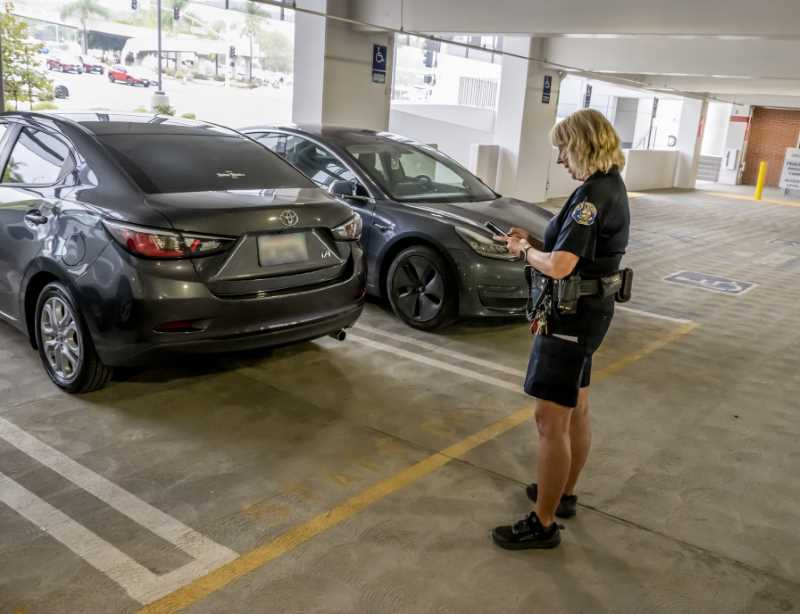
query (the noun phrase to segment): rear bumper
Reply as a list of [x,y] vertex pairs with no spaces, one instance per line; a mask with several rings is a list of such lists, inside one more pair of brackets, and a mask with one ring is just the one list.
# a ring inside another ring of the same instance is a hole
[[[319,337],[353,325],[363,310],[365,275],[363,259],[360,250],[355,256],[354,265],[346,278],[318,287],[286,291],[250,299],[222,299],[215,296],[197,279],[192,266],[185,263],[160,263],[137,260],[110,246],[78,284],[79,300],[101,361],[110,366],[130,366],[144,364],[174,353],[217,353],[281,345]],[[154,332],[161,324],[188,320],[201,329],[195,332]],[[109,271],[115,271],[112,284],[105,278]]]

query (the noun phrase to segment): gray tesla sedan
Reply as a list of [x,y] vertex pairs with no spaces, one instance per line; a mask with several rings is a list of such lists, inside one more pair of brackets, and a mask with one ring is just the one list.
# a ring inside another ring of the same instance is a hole
[[529,230],[539,243],[552,214],[533,204],[499,195],[451,158],[424,144],[389,133],[333,127],[320,128],[304,127],[252,127],[241,130],[268,148],[282,156],[317,183],[353,206],[364,219],[363,247],[367,253],[369,294],[388,298],[396,315],[413,327],[426,330],[441,328],[460,317],[518,316],[524,313],[527,291],[521,263],[510,256],[505,247],[494,242],[485,222],[494,222],[502,228],[519,227]]
[[173,352],[216,352],[281,344],[332,334],[338,337],[361,315],[365,290],[364,256],[359,244],[362,220],[349,206],[331,197],[289,164],[235,131],[204,123],[141,115],[4,113],[0,117],[0,318],[29,336],[54,384],[72,393],[98,389],[108,381],[113,366],[140,364]]

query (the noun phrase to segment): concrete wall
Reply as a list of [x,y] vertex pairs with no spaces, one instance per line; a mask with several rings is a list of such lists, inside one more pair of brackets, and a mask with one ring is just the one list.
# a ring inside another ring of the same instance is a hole
[[[678,155],[678,151],[625,150],[626,164],[623,175],[627,188],[632,191],[656,189],[665,189],[673,187],[673,181]],[[581,182],[574,181],[565,169],[556,163],[557,152],[553,152],[550,164],[549,184],[547,198],[563,198],[568,197]]]
[[439,149],[465,166],[469,166],[471,146],[475,144],[493,144],[494,114],[491,110],[451,105],[414,104],[408,103],[400,104],[396,103],[392,105],[389,120],[389,131],[427,143],[438,145]]
[[580,182],[573,180],[567,171],[562,166],[557,164],[558,151],[553,147],[550,163],[548,182],[547,198],[559,198],[569,196],[580,184]]
[[626,165],[623,175],[628,190],[664,189],[673,187],[676,166],[678,158],[678,151],[638,150],[628,150],[624,152],[626,156]]
[[638,99],[629,97],[617,98],[617,104],[614,122],[614,126],[624,147],[628,147],[632,146],[634,140],[638,108]]
[[732,105],[728,103],[710,102],[706,120],[701,153],[704,156],[715,156],[720,158],[724,153],[727,129],[731,113]]

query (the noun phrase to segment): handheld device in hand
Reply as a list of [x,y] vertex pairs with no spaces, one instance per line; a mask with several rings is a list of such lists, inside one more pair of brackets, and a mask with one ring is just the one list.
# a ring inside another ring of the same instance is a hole
[[485,222],[485,227],[491,231],[495,235],[504,236],[508,236],[509,232],[499,227],[498,225],[491,221]]

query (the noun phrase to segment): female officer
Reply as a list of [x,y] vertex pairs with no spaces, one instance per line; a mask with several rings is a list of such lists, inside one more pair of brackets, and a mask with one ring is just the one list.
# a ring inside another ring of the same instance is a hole
[[614,295],[604,296],[602,280],[618,272],[629,238],[629,209],[626,189],[620,174],[625,162],[616,130],[600,112],[586,109],[573,114],[555,126],[551,135],[553,144],[559,151],[558,160],[574,178],[582,182],[548,226],[544,238],[544,252],[531,247],[526,231],[514,228],[505,240],[510,251],[523,257],[530,266],[556,281],[578,274],[584,280],[575,314],[563,315],[555,308],[544,333],[536,335],[526,378],[525,391],[535,398],[535,416],[539,435],[538,482],[528,486],[527,494],[535,503],[535,510],[516,524],[494,528],[493,540],[506,549],[551,548],[560,544],[559,528],[553,516],[568,518],[576,514],[575,486],[590,450],[589,389],[593,354],[599,347],[610,325],[614,310]]

